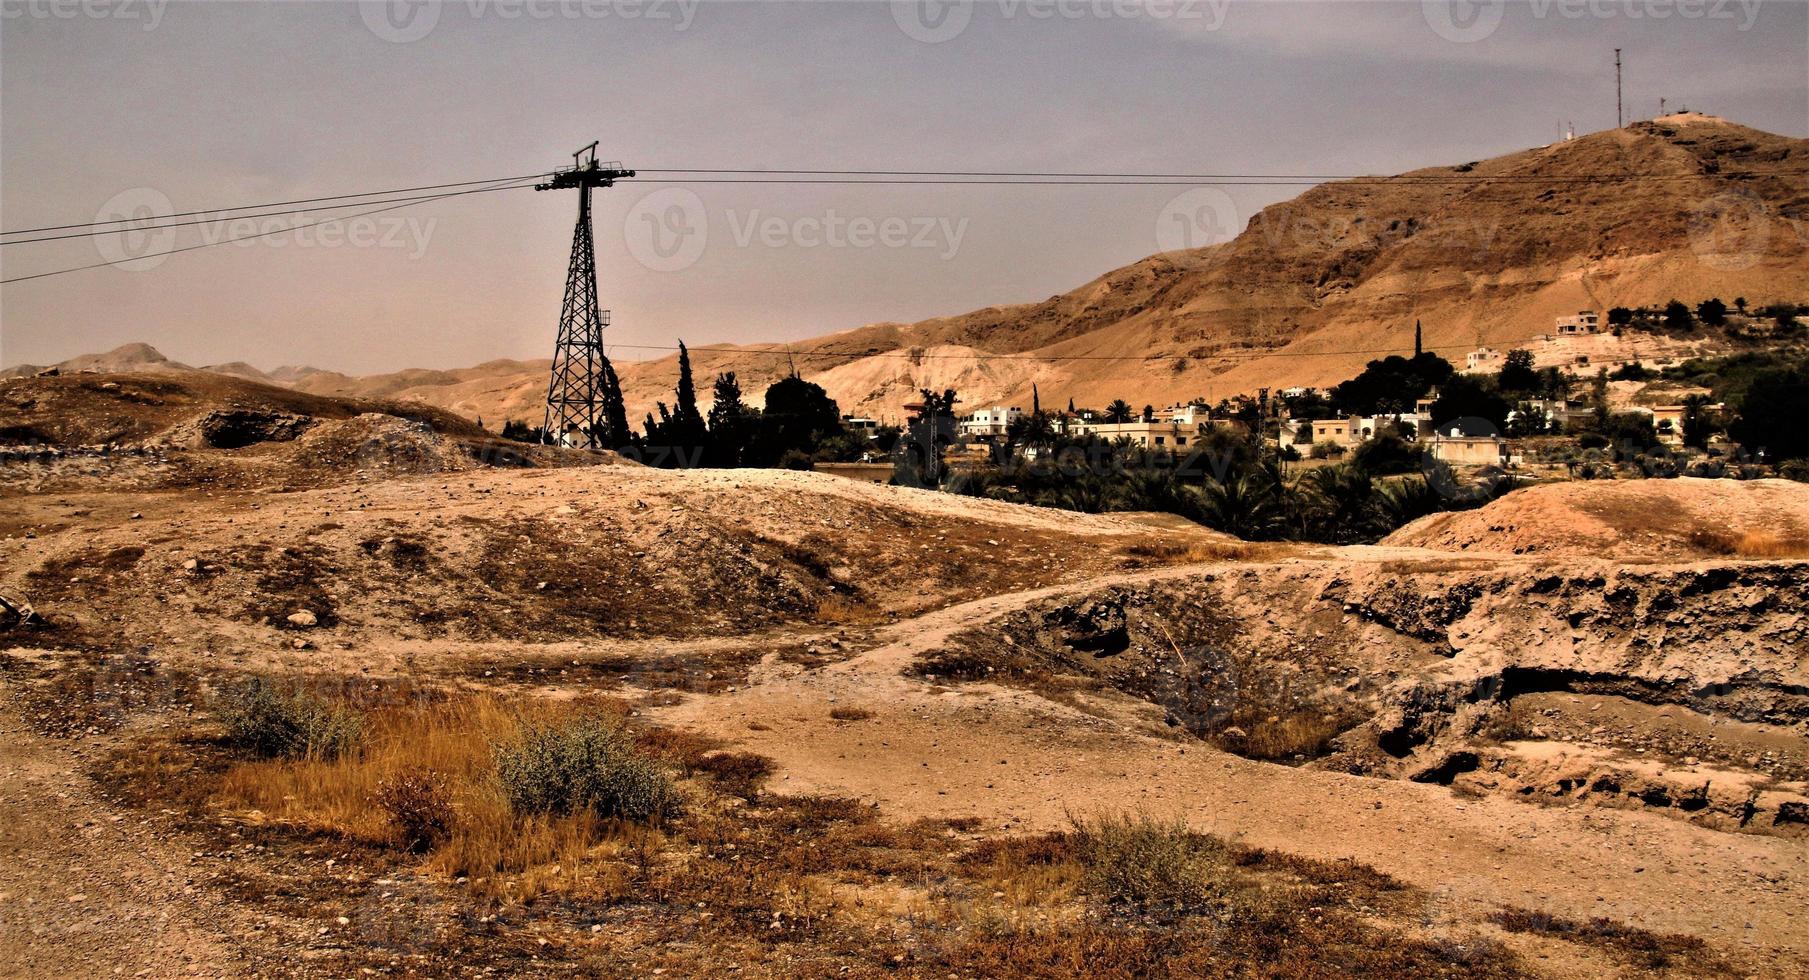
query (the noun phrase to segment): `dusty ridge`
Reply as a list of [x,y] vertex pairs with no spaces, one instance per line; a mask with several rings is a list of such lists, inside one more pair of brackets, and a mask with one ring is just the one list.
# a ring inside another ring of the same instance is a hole
[[1481,551],[1585,558],[1612,555],[1631,561],[1678,561],[1745,553],[1752,558],[1809,553],[1809,484],[1777,479],[1742,481],[1681,478],[1673,480],[1585,481],[1538,486],[1516,491],[1477,510],[1430,515],[1399,529],[1383,540],[1382,544],[1463,552]]

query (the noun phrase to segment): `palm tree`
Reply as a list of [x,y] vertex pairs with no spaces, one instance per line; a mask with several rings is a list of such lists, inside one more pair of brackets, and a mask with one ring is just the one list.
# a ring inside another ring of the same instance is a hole
[[1282,486],[1264,470],[1259,469],[1221,480],[1208,478],[1199,492],[1201,515],[1207,525],[1244,540],[1257,540],[1271,536],[1283,522],[1284,507],[1278,491]]
[[1123,423],[1129,421],[1134,411],[1131,405],[1120,398],[1107,405],[1106,413],[1109,421],[1115,423]]

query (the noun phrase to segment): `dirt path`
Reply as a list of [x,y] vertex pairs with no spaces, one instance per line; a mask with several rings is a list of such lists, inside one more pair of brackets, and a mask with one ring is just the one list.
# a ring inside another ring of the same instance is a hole
[[70,751],[33,733],[10,707],[0,705],[0,743],[6,747],[0,762],[0,977],[94,977],[98,976],[207,977],[235,975],[244,972],[219,931],[231,920],[188,868],[188,854],[161,836],[141,812],[112,807],[99,798]]
[[[1655,815],[1598,808],[1545,808],[1506,799],[1457,799],[1444,787],[1289,768],[1232,757],[1201,743],[1163,740],[1016,689],[974,683],[944,689],[900,673],[914,658],[960,631],[1053,596],[1198,574],[1205,565],[1112,576],[1079,587],[1060,586],[972,601],[897,624],[882,634],[882,646],[816,672],[778,664],[756,673],[749,688],[720,696],[698,697],[656,713],[661,720],[726,738],[777,760],[784,791],[857,795],[900,817],[978,815],[1024,829],[1059,828],[1070,814],[1129,808],[1182,816],[1197,828],[1252,844],[1326,859],[1352,858],[1414,883],[1439,897],[1434,906],[1474,919],[1502,905],[1519,905],[1573,917],[1607,916],[1654,930],[1696,934],[1761,974],[1785,975],[1809,968],[1809,853],[1800,841],[1716,832]],[[839,723],[828,716],[833,707],[857,707],[874,713],[867,720]],[[1348,549],[1343,558],[1401,559],[1397,549]]]

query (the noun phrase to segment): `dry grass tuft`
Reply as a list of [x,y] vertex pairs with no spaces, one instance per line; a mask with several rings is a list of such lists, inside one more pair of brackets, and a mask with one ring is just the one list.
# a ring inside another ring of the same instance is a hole
[[847,722],[867,720],[874,717],[874,713],[867,709],[855,707],[836,707],[829,712],[830,719]]
[[1783,537],[1768,531],[1749,530],[1740,532],[1708,530],[1694,531],[1690,537],[1690,544],[1699,551],[1712,555],[1751,558],[1784,558],[1809,556],[1809,540]]
[[[285,824],[310,833],[325,833],[376,846],[416,849],[425,835],[433,842],[428,867],[451,876],[468,876],[479,893],[527,897],[551,889],[571,889],[584,858],[599,848],[627,848],[656,832],[605,818],[586,805],[559,812],[523,812],[514,807],[498,775],[495,747],[519,744],[526,733],[611,715],[605,706],[581,702],[513,707],[491,697],[470,697],[429,704],[399,705],[367,712],[358,751],[333,758],[270,759],[240,763],[225,772],[214,795],[217,803],[250,810],[253,821]],[[603,893],[623,886],[619,881],[590,882]],[[422,772],[434,773],[430,787],[422,781]]]
[[881,611],[873,605],[838,595],[831,595],[818,602],[811,618],[816,622],[831,625],[854,625],[874,622],[881,618]]
[[1639,969],[1651,971],[1682,965],[1702,974],[1727,973],[1726,967],[1701,939],[1683,934],[1660,934],[1601,917],[1582,922],[1561,917],[1547,912],[1509,907],[1488,916],[1490,920],[1509,932],[1547,935],[1582,944],[1602,947]]

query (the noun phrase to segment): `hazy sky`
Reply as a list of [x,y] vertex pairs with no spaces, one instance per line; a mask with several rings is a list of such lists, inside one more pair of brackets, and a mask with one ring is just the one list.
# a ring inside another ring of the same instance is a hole
[[[534,173],[561,164],[592,138],[626,167],[1376,173],[1471,160],[1553,141],[1569,119],[1581,133],[1614,125],[1613,47],[1624,48],[1629,118],[1655,115],[1658,97],[1793,137],[1809,135],[1809,7],[1794,0],[1524,0],[1504,4],[1173,2],[1152,4],[994,0],[941,4],[520,0],[402,0],[396,4],[4,0],[0,25],[0,225],[7,230]],[[767,186],[628,182],[598,194],[596,222],[600,291],[619,345],[777,340],[1043,298],[1163,248],[1164,210],[1184,188]],[[101,269],[0,287],[0,364],[49,361],[141,340],[187,362],[303,363],[357,373],[551,354],[576,195],[515,190],[425,203],[341,227],[174,255],[147,269]],[[0,248],[6,279],[281,226],[261,218],[249,224]],[[1300,188],[1229,188],[1232,225]]]

